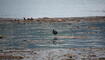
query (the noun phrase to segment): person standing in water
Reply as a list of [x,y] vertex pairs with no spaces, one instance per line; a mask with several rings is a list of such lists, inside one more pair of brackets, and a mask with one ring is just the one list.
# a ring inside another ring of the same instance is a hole
[[[55,35],[59,34],[58,33],[57,31],[53,29],[52,33]],[[54,43],[52,44],[56,44],[56,42],[57,38],[55,36],[52,42]]]
[[53,29],[52,33],[55,35],[59,34],[58,33],[57,31]]

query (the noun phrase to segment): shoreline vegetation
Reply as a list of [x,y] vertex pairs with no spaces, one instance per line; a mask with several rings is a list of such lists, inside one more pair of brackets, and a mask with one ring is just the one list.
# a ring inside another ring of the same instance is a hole
[[57,18],[51,18],[47,17],[39,18],[31,18],[33,17],[29,18],[25,18],[25,17],[22,19],[8,18],[0,18],[0,22],[12,22],[16,23],[14,22],[21,23],[25,23],[38,22],[68,22],[73,23],[86,22],[105,22],[105,16],[94,16],[90,17],[71,17]]

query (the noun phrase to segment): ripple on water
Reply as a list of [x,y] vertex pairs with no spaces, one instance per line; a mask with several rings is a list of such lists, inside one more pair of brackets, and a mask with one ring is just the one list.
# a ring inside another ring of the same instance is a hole
[[[105,22],[87,22],[77,23],[73,24],[65,22],[59,23],[60,22],[56,23],[55,23],[51,22],[53,23],[36,23],[26,24],[8,23],[9,24],[0,23],[0,35],[2,35],[6,37],[2,39],[1,40],[0,38],[1,42],[5,39],[5,41],[8,41],[8,39],[11,43],[6,44],[0,43],[0,45],[4,46],[4,47],[8,45],[8,46],[12,47],[13,46],[24,47],[29,48],[44,47],[48,48],[46,47],[65,48],[70,48],[74,47],[72,48],[81,47],[105,47],[105,41],[104,43],[105,37],[104,39],[105,35]],[[53,28],[54,29],[59,33],[57,35],[53,35],[52,32]],[[14,44],[14,42],[17,42],[17,44]]]

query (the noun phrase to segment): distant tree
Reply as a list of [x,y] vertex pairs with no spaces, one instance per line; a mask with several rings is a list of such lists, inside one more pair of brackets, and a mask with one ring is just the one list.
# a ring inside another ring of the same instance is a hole
[[25,20],[26,20],[25,16],[24,19]]
[[31,16],[31,20],[35,20],[32,18]]

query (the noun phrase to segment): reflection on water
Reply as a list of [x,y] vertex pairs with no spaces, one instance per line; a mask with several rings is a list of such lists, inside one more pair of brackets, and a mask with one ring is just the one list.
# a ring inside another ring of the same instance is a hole
[[52,40],[53,44],[57,44],[57,40],[56,42],[57,38],[56,37]]
[[[81,47],[79,48],[84,47],[105,47],[105,22],[82,22],[78,23],[62,22],[50,22],[52,23],[45,22],[47,23],[43,22],[31,22],[29,23],[0,23],[0,34],[1,36],[0,37],[3,39],[0,39],[0,47],[11,47],[18,48],[22,47],[27,48],[39,48],[43,47],[46,48],[44,47],[55,48],[53,47],[58,48],[74,48]],[[53,30],[57,31],[57,34],[52,34]],[[2,38],[3,35],[4,38]]]

